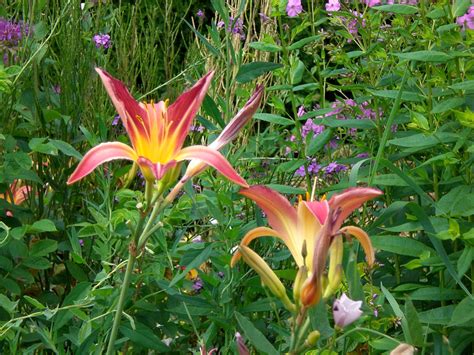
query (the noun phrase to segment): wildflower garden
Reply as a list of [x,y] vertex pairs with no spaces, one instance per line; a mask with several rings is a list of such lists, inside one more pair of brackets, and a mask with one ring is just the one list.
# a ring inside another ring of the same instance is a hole
[[474,352],[474,55],[474,1],[468,0],[246,0],[88,0],[2,0],[0,10],[0,354],[470,354]]

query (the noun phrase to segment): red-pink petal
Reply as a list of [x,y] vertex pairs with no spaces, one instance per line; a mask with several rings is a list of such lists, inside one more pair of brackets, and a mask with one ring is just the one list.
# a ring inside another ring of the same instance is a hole
[[203,77],[189,90],[185,92],[172,104],[168,108],[167,115],[168,113],[168,119],[171,123],[170,131],[176,133],[176,145],[178,149],[183,145],[185,139],[188,134],[190,126],[202,102],[205,97],[213,76],[214,72],[212,71]]
[[311,213],[318,219],[321,225],[323,225],[326,221],[329,210],[329,205],[326,199],[322,201],[302,201],[306,206]]
[[144,137],[148,136],[148,119],[146,111],[131,95],[126,87],[122,82],[115,78],[105,71],[99,68],[95,68],[100,77],[115,107],[121,118],[125,128],[131,139],[133,144],[137,138],[137,134],[138,134]]
[[370,188],[354,187],[355,188],[350,188],[339,194],[335,195],[329,200],[329,204],[330,208],[334,211],[341,211],[337,218],[334,224],[334,229],[338,230],[344,222],[347,217],[355,210],[359,208],[367,201],[383,194],[383,192],[379,190],[374,188]]
[[293,242],[296,245],[295,237],[297,232],[297,214],[295,209],[286,198],[277,192],[267,187],[259,185],[255,185],[245,189],[241,189],[240,193],[256,202],[259,207],[264,211],[267,216],[270,226],[281,235],[288,236]]
[[71,184],[81,179],[89,174],[98,166],[109,161],[119,159],[124,159],[136,161],[138,157],[133,149],[124,143],[118,142],[106,142],[98,145],[87,152],[75,170],[68,179],[67,184]]
[[210,147],[218,150],[231,141],[236,137],[239,132],[247,123],[252,117],[255,113],[259,106],[262,98],[264,86],[258,85],[255,91],[245,105],[227,125],[217,138],[209,145]]
[[[218,151],[205,146],[191,146],[183,149],[179,152],[175,158],[176,161],[188,160],[192,160],[194,159],[202,161],[207,164],[213,167],[223,175],[230,180],[244,187],[248,187],[248,185],[244,179],[235,171],[225,157],[220,153]],[[184,176],[183,179],[186,180],[191,177]]]

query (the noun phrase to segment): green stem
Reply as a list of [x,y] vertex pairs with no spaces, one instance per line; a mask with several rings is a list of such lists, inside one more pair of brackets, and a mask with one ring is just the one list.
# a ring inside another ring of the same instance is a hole
[[125,302],[126,297],[130,282],[132,271],[133,271],[136,258],[136,253],[131,250],[129,257],[125,273],[121,291],[111,332],[109,340],[106,355],[113,355],[114,351],[114,345],[117,335]]

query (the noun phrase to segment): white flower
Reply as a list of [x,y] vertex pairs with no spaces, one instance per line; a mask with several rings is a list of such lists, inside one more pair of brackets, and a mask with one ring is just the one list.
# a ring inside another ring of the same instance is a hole
[[342,328],[352,323],[360,317],[363,313],[360,309],[363,301],[354,301],[348,298],[344,292],[340,298],[335,300],[333,306],[333,313],[335,325]]

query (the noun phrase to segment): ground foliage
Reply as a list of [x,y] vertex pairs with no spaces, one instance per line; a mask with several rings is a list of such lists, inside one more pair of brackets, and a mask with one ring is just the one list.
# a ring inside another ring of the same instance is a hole
[[[401,343],[409,343],[424,353],[471,353],[474,314],[473,283],[474,232],[473,147],[474,110],[473,31],[455,21],[469,10],[470,1],[419,1],[418,5],[367,6],[360,1],[342,3],[339,12],[325,11],[324,1],[303,1],[303,12],[291,18],[286,14],[286,1],[160,1],[85,1],[83,9],[77,1],[7,1],[0,11],[1,21],[15,24],[17,38],[1,39],[0,90],[0,287],[0,348],[2,353],[101,353],[105,347],[124,272],[131,226],[140,218],[136,206],[144,200],[143,181],[138,175],[127,187],[124,182],[131,165],[124,162],[109,163],[74,186],[65,183],[84,153],[99,142],[114,140],[129,142],[94,68],[102,67],[127,84],[137,100],[173,99],[210,69],[217,73],[188,139],[192,145],[211,141],[249,97],[257,82],[266,86],[260,110],[232,144],[222,151],[249,184],[267,184],[295,202],[313,191],[318,199],[349,187],[369,185],[380,188],[385,194],[352,215],[353,222],[368,232],[376,250],[377,267],[367,270],[357,242],[345,244],[344,280],[338,293],[346,292],[353,299],[364,300],[363,317],[343,331],[334,331],[330,303],[317,305],[310,314],[312,327],[320,332],[319,346],[327,353],[386,353]],[[251,351],[276,353],[288,351],[289,328],[287,311],[261,284],[259,276],[243,262],[230,269],[231,253],[247,230],[267,223],[257,206],[237,193],[240,189],[209,169],[186,185],[178,201],[161,216],[163,226],[150,239],[134,270],[117,344],[124,353],[171,352],[198,353],[201,345],[225,353],[236,352],[235,333],[240,331]],[[253,246],[291,290],[296,272],[287,248],[269,238],[259,240]],[[13,193],[22,186],[25,200],[14,203]]]

